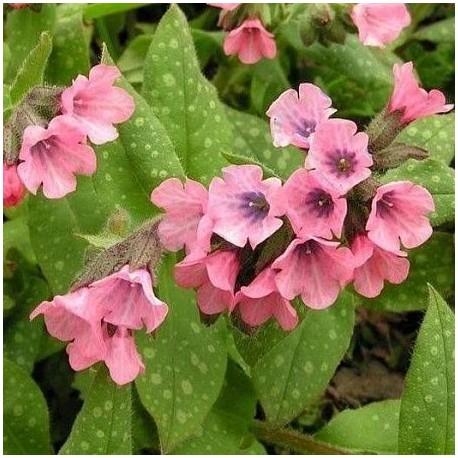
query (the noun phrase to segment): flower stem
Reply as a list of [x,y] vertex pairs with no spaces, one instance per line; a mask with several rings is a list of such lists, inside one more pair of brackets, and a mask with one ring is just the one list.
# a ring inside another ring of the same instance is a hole
[[273,445],[284,447],[292,451],[304,454],[325,454],[329,455],[350,454],[352,453],[350,451],[338,448],[333,445],[328,444],[318,441],[309,435],[303,434],[293,430],[274,426],[262,421],[255,420],[252,426],[252,431],[258,439],[269,443]]

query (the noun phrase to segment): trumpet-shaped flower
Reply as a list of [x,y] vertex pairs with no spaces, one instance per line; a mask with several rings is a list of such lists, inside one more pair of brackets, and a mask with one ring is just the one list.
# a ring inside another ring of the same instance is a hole
[[236,295],[236,301],[243,321],[252,326],[257,326],[262,324],[272,317],[276,319],[280,325],[284,330],[290,330],[295,328],[298,323],[298,318],[296,310],[292,307],[289,301],[284,298],[279,292],[275,284],[275,278],[276,272],[272,268],[268,267],[261,271],[256,277],[248,286],[243,286]]
[[368,239],[366,235],[358,234],[352,242],[351,249],[354,255],[356,267],[354,271],[354,288],[360,294],[366,297],[372,298],[378,296],[381,292],[383,288],[385,279],[393,284],[399,284],[406,280],[409,271],[410,263],[406,258],[407,254],[401,251],[391,252],[382,249]]
[[233,55],[237,54],[241,62],[245,64],[253,64],[259,61],[263,56],[272,59],[275,57],[277,50],[275,41],[272,34],[267,31],[259,19],[255,18],[245,20],[239,28],[234,29],[226,36],[223,47],[226,55]]
[[413,62],[408,62],[402,65],[396,63],[393,68],[394,80],[395,78],[394,88],[388,104],[388,112],[400,110],[402,114],[401,122],[406,124],[418,119],[437,113],[444,113],[453,109],[454,104],[446,104],[446,100],[444,95],[441,91],[434,89],[429,92],[420,87],[413,73]]
[[13,207],[17,205],[21,202],[23,198],[25,193],[25,189],[23,184],[19,178],[17,171],[17,164],[9,165],[4,162],[3,165],[3,207]]
[[[161,242],[165,248],[171,251],[176,251],[186,246],[188,252],[192,251],[199,246],[198,228],[207,209],[208,193],[205,187],[199,183],[188,178],[184,184],[179,180],[175,178],[171,178],[161,183],[151,194],[151,201],[156,205],[165,209],[166,215],[159,224],[158,232]],[[208,231],[211,236],[211,227]],[[202,232],[203,223],[201,229],[200,234]]]
[[277,98],[270,106],[266,113],[270,118],[270,127],[274,146],[279,147],[283,147],[291,144],[303,148],[308,149],[316,128],[321,121],[330,117],[336,110],[331,108],[332,100],[318,87],[309,83],[304,83],[299,86],[299,94],[293,89],[288,89]]
[[357,132],[357,125],[351,121],[337,118],[323,121],[317,126],[312,144],[306,159],[306,167],[310,169],[316,169],[325,180],[343,195],[357,184],[368,178],[372,174],[369,168],[373,163],[372,157],[368,152],[368,135],[362,132]]
[[404,28],[411,24],[411,18],[406,5],[402,3],[366,4],[361,3],[354,6],[351,13],[351,18],[353,22],[357,27],[359,32],[359,40],[365,45],[370,46],[383,47],[396,39]]
[[275,204],[275,195],[281,188],[281,181],[277,178],[262,179],[262,169],[255,165],[242,165],[240,166],[230,166],[223,169],[223,179],[215,177],[210,184],[209,191],[208,216],[213,222],[213,231],[231,243],[239,247],[244,247],[248,240],[253,249],[271,235],[283,225]]
[[18,165],[17,172],[22,182],[31,193],[35,194],[42,183],[43,187],[43,194],[48,198],[54,199],[62,197],[76,189],[76,173],[91,175],[96,171],[96,157],[93,149],[86,144],[86,135],[75,120],[68,116],[58,116],[51,120],[46,129],[36,125],[30,125],[25,129],[19,157],[22,162]]
[[351,251],[345,247],[339,247],[339,243],[324,240],[313,237],[306,237],[293,240],[284,253],[273,262],[272,268],[279,270],[275,278],[276,285],[279,291],[284,298],[291,300],[300,294],[305,305],[314,309],[323,309],[334,303],[340,291],[352,278],[354,267],[354,260]]
[[116,67],[101,64],[92,68],[88,78],[80,74],[70,87],[64,90],[61,96],[61,108],[63,113],[75,118],[93,143],[99,145],[113,140],[118,137],[118,132],[113,125],[128,120],[135,110],[135,104],[133,98],[123,89],[113,86],[115,80],[122,75]]
[[401,243],[406,248],[414,248],[425,242],[432,234],[432,228],[427,214],[435,210],[435,206],[432,196],[425,188],[407,181],[400,181],[387,184],[379,187],[373,199],[371,211],[366,226],[369,239],[381,248],[395,253],[400,250]]
[[67,347],[70,365],[75,370],[82,370],[100,361],[104,361],[108,368],[112,379],[119,385],[129,383],[144,371],[144,366],[136,349],[132,331],[146,326],[147,332],[151,332],[163,322],[168,310],[167,305],[154,296],[150,274],[143,268],[130,273],[128,266],[124,266],[120,271],[64,296],[57,296],[50,302],[46,301],[40,304],[31,314],[31,320],[39,314],[44,315],[47,328],[49,333],[60,340],[70,342]]

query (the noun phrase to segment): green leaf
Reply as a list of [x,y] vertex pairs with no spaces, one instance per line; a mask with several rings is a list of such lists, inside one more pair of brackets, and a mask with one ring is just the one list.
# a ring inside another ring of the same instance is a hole
[[455,213],[454,202],[454,170],[441,162],[433,159],[428,159],[421,161],[410,159],[399,167],[388,171],[383,177],[381,181],[385,183],[396,181],[408,180],[427,188],[432,195],[435,203],[435,212],[431,213],[429,217],[433,226],[437,226],[446,222],[454,220]]
[[90,68],[89,53],[89,41],[86,37],[86,33],[88,26],[84,24],[81,5],[77,4],[60,4],[57,8],[57,16],[54,33],[54,44],[47,73],[47,79],[51,82],[58,85],[70,85],[75,78],[80,74],[87,76]]
[[109,378],[106,366],[101,366],[90,388],[86,394],[83,406],[73,426],[69,437],[58,454],[90,454],[107,455],[111,454],[128,455],[132,453],[131,416],[132,416],[131,385],[119,387]]
[[232,125],[233,130],[234,142],[232,146],[233,153],[238,155],[247,157],[247,163],[250,158],[258,161],[268,168],[274,171],[276,175],[284,179],[288,178],[294,171],[303,166],[304,160],[304,154],[300,149],[292,147],[276,148],[273,146],[273,142],[268,123],[256,116],[248,114],[226,107],[226,113],[228,118]]
[[132,419],[132,428],[133,452],[135,454],[143,454],[146,449],[148,452],[160,450],[159,441],[157,428],[151,416],[141,403],[137,390],[133,389],[132,408],[133,412]]
[[429,286],[429,305],[417,338],[410,366],[406,378],[401,403],[399,426],[399,454],[454,454],[454,388],[455,384],[454,351],[454,315],[445,302],[433,287]]
[[50,295],[50,291],[48,286],[44,280],[28,272],[23,274],[23,289],[16,299],[17,305],[13,312],[4,322],[4,331],[3,350],[6,357],[20,366],[30,374],[33,370],[35,361],[39,358],[42,341],[44,340],[44,332],[43,323],[41,318],[37,318],[31,322],[29,318],[30,314],[40,302],[49,299]]
[[29,54],[36,46],[43,31],[47,31],[52,34],[54,27],[56,12],[56,4],[43,4],[39,13],[27,8],[13,11],[7,14],[5,30],[6,41],[10,49],[11,55],[6,75],[5,82],[10,82],[16,77],[17,73],[23,62]]
[[240,165],[248,164],[253,165],[257,165],[263,169],[263,178],[276,177],[278,178],[278,175],[274,171],[263,164],[256,159],[251,157],[239,155],[228,153],[222,153],[223,157],[228,160],[229,164]]
[[39,388],[28,374],[16,364],[4,357],[3,364],[3,453],[9,455],[24,455],[53,454],[49,434],[49,416],[45,399]]
[[203,422],[219,394],[224,378],[226,366],[226,330],[224,321],[220,320],[209,328],[199,323],[199,315],[192,291],[182,289],[174,285],[172,271],[174,257],[170,255],[165,259],[158,278],[158,296],[170,306],[167,319],[158,330],[156,338],[140,333],[137,337],[138,346],[142,353],[146,368],[145,376],[140,377],[135,381],[142,403],[153,417],[158,427],[162,451],[168,453],[181,442],[194,433]]
[[397,454],[398,444],[398,430],[400,403],[400,400],[388,400],[386,401],[372,403],[360,408],[353,410],[348,409],[338,414],[321,430],[315,436],[316,439],[350,450],[355,454],[366,454],[370,453],[381,454]]
[[427,150],[430,154],[430,158],[437,160],[449,165],[455,154],[455,112],[443,115],[435,115],[420,119],[411,124],[397,137],[397,141],[421,147]]
[[126,80],[131,84],[142,83],[143,81],[143,71],[145,59],[152,39],[152,35],[143,34],[134,38],[127,46],[117,62],[118,67],[122,72]]
[[[129,92],[134,99],[136,108],[134,113],[128,121],[117,126],[119,131],[119,137],[116,141],[95,147],[98,154],[98,169],[96,174],[93,178],[97,193],[108,206],[120,206],[126,209],[132,218],[133,222],[137,224],[151,217],[156,211],[150,201],[151,191],[167,178],[184,176],[183,170],[166,131],[152,110],[142,97],[126,82],[124,78],[119,78],[117,85]],[[114,65],[105,48],[101,62],[108,65]]]
[[133,9],[136,9],[145,5],[150,5],[147,3],[93,3],[85,6],[84,11],[84,18],[88,20],[104,17],[110,15],[129,11]]
[[193,28],[191,31],[195,46],[197,55],[201,68],[205,67],[213,55],[217,56],[219,59],[223,54],[222,48],[224,37],[224,31],[211,31]]
[[393,285],[386,282],[381,295],[373,299],[362,298],[362,304],[366,307],[378,310],[383,310],[397,312],[403,312],[427,308],[428,294],[427,281],[435,287],[441,294],[448,295],[454,290],[454,238],[452,234],[447,233],[435,232],[431,238],[423,245],[409,252],[410,270],[409,275],[406,281],[399,285]]
[[190,30],[185,17],[176,4],[172,6],[162,18],[155,33],[146,57],[143,90],[144,97],[150,104],[168,132],[187,176],[207,184],[216,175],[220,174],[221,168],[227,164],[220,153],[230,151],[233,141],[231,130],[222,105],[219,101],[215,88],[205,79],[201,73],[195,52]]
[[43,78],[47,62],[52,49],[52,42],[48,33],[44,32],[40,37],[37,45],[30,53],[24,61],[17,74],[10,88],[11,105],[15,105],[20,102],[29,90],[43,82]]
[[455,17],[451,17],[441,21],[435,22],[433,24],[423,27],[415,32],[411,37],[419,40],[423,40],[430,41],[434,43],[454,43],[455,39]]
[[[64,198],[56,200],[47,199],[40,195],[29,198],[29,229],[32,246],[38,262],[54,293],[59,294],[66,293],[75,276],[82,268],[85,249],[88,243],[74,234],[79,233],[99,233],[111,212],[100,202],[89,177],[79,177],[77,191]],[[50,236],[50,226],[52,230],[52,236]]]
[[250,380],[233,362],[228,365],[225,383],[218,399],[204,422],[195,435],[173,450],[173,454],[186,455],[193,455],[197,454],[210,455],[246,454],[250,452],[247,446],[242,447],[244,443],[255,440],[249,429],[256,410],[256,397]]
[[[387,57],[386,51],[372,49],[362,44],[355,35],[347,35],[345,44],[332,44],[327,48],[316,43],[306,49],[306,56],[314,63],[317,84],[333,99],[333,106],[337,108],[340,117],[356,116],[371,116],[378,112],[385,104],[389,96],[392,86],[392,59]],[[367,97],[368,92],[372,95]]]
[[32,248],[30,240],[29,229],[27,222],[27,218],[25,215],[12,220],[6,221],[3,225],[3,260],[7,260],[8,251],[13,248],[15,248],[32,264],[36,263],[35,255]]
[[259,360],[253,368],[253,381],[260,400],[269,421],[276,424],[286,424],[296,417],[308,405],[322,394],[347,349],[353,332],[354,320],[354,296],[347,292],[343,292],[337,302],[330,308],[322,311],[312,310],[307,310],[305,317],[296,329],[290,333]]

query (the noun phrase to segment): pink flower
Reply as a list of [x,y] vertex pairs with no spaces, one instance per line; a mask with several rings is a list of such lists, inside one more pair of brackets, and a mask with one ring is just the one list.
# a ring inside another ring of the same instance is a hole
[[[200,225],[200,231],[198,231],[201,221],[207,209],[208,193],[206,188],[198,182],[187,178],[184,184],[179,180],[174,177],[163,182],[152,192],[151,197],[152,203],[165,209],[166,215],[159,225],[158,232],[161,242],[165,248],[171,251],[176,251],[182,248],[185,244],[188,252],[193,250],[200,246],[198,234],[202,234],[203,231],[207,233],[206,239],[209,239],[211,235],[211,227],[206,230],[203,226],[205,222]],[[205,233],[201,236],[205,238]]]
[[378,296],[382,291],[384,284],[384,279],[394,284],[399,284],[406,280],[409,270],[410,264],[406,258],[407,254],[401,251],[393,252],[389,252],[382,249],[369,240],[366,235],[358,234],[352,243],[351,248],[355,258],[354,283],[355,290],[360,294],[366,297],[372,298]]
[[344,194],[357,184],[363,181],[371,175],[370,167],[373,163],[372,157],[368,152],[368,135],[362,132],[357,133],[357,126],[353,121],[335,118],[322,121],[317,127],[306,161],[306,167],[310,169],[316,169],[325,180],[340,192]]
[[323,120],[329,118],[336,110],[331,108],[332,100],[319,88],[312,84],[304,83],[299,86],[299,95],[294,89],[289,89],[280,95],[271,105],[266,113],[270,118],[270,127],[274,146],[279,147],[283,147],[291,144],[303,148],[308,149],[317,125]]
[[312,236],[293,240],[284,253],[273,262],[272,268],[280,270],[277,274],[275,280],[279,291],[284,298],[291,300],[300,294],[305,305],[313,309],[323,309],[334,303],[340,291],[352,278],[354,266],[354,260],[351,251],[345,247],[338,247],[340,243],[323,240]]
[[241,62],[245,64],[253,64],[259,61],[263,56],[271,59],[275,58],[277,50],[273,35],[266,30],[260,20],[256,18],[254,19],[248,19],[243,22],[241,26],[231,31],[225,39],[224,44],[224,51],[226,55],[232,55],[237,54]]
[[19,159],[24,161],[17,166],[18,175],[25,186],[31,193],[36,194],[40,184],[43,184],[43,193],[48,199],[60,198],[75,190],[77,183],[74,174],[78,173],[91,176],[96,170],[96,157],[93,149],[86,144],[86,134],[80,128],[75,120],[68,116],[58,116],[51,120],[46,130],[38,125],[30,125],[25,129]]
[[340,238],[342,234],[343,223],[347,212],[347,202],[335,189],[323,182],[315,171],[308,171],[304,169],[299,169],[292,174],[283,187],[282,192],[277,194],[276,199],[278,208],[283,208],[291,223],[295,233],[300,237],[309,235],[331,239],[335,236]]
[[25,193],[25,189],[24,186],[20,180],[17,171],[17,164],[9,165],[4,162],[3,165],[3,207],[13,207],[21,203]]
[[207,3],[208,5],[223,9],[224,10],[228,11],[232,11],[237,8],[240,4],[241,3]]
[[400,181],[387,184],[379,187],[373,200],[370,214],[366,226],[369,239],[381,248],[395,253],[399,251],[401,242],[405,248],[414,248],[425,242],[432,234],[432,229],[427,214],[435,210],[435,206],[432,196],[425,188],[407,181]]
[[281,189],[281,181],[277,178],[262,179],[262,169],[255,165],[243,165],[239,166],[230,166],[223,169],[223,179],[215,177],[210,184],[209,192],[208,217],[213,220],[213,231],[231,243],[239,247],[244,247],[248,240],[253,249],[280,228],[282,224],[277,208],[272,204],[274,195]]
[[70,341],[67,350],[71,367],[75,370],[82,370],[104,359],[106,352],[106,346],[104,342],[103,330],[101,324],[104,314],[104,310],[101,304],[90,302],[89,288],[82,288],[64,296],[56,295],[52,301],[44,301],[30,314],[30,320],[43,313],[48,332],[54,337],[62,341]]
[[261,272],[248,286],[243,286],[236,295],[236,299],[243,321],[252,326],[259,326],[273,316],[284,330],[292,330],[298,325],[298,317],[295,309],[293,308],[288,300],[284,299],[278,291],[274,281],[276,273],[272,268],[268,267]]
[[401,121],[404,123],[409,123],[415,120],[437,113],[444,113],[453,109],[454,104],[446,104],[445,97],[441,91],[433,89],[429,93],[420,87],[413,73],[413,62],[408,62],[402,65],[395,64],[393,68],[393,72],[395,80],[394,89],[388,104],[388,111],[391,112],[398,110],[402,111],[402,117]]
[[410,25],[411,19],[407,7],[403,4],[385,4],[358,4],[354,6],[350,16],[352,20],[357,27],[359,32],[359,39],[364,45],[382,47],[396,39],[404,28]]
[[134,99],[124,90],[113,86],[114,82],[121,74],[116,67],[101,64],[92,68],[89,74],[89,78],[79,75],[70,87],[63,91],[61,98],[61,108],[63,113],[74,117],[85,131],[92,142],[98,145],[114,140],[119,136],[114,124],[123,122],[129,119],[135,109]]
[[128,266],[124,266],[120,271],[93,283],[89,286],[63,296],[57,296],[50,302],[42,302],[31,315],[31,320],[42,312],[49,333],[60,340],[71,341],[67,348],[71,367],[75,370],[82,370],[100,361],[104,361],[108,368],[112,379],[120,386],[132,381],[144,371],[144,366],[136,350],[132,330],[141,329],[144,325],[148,333],[154,331],[164,320],[168,310],[167,305],[154,296],[150,274],[143,268],[130,273]]
[[218,250],[207,256],[197,253],[192,253],[175,266],[174,274],[175,280],[180,287],[187,288],[197,288],[197,300],[200,310],[204,313],[209,315],[219,313],[226,310],[230,311],[234,308],[235,302],[234,290],[235,286],[235,282],[240,269],[239,250]]

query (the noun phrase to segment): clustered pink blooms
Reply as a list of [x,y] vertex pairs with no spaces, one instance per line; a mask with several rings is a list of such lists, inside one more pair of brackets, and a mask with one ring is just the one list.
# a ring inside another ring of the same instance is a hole
[[13,207],[17,205],[21,202],[23,198],[25,193],[25,189],[21,181],[18,176],[17,172],[17,168],[16,164],[10,165],[4,162],[3,165],[3,207]]
[[229,3],[225,4],[215,3],[208,4],[222,9],[220,18],[220,22],[225,30],[230,31],[225,38],[223,48],[226,55],[237,55],[242,63],[247,64],[255,64],[264,57],[271,59],[275,58],[277,51],[274,35],[267,31],[259,17],[242,14],[242,20],[238,19],[236,28],[232,23],[231,17],[233,12],[239,8],[240,3]]
[[62,92],[60,114],[53,118],[46,127],[35,125],[29,125],[24,130],[17,169],[18,177],[30,193],[36,194],[38,189],[42,184],[44,197],[55,199],[63,197],[76,189],[76,174],[91,175],[96,172],[96,157],[93,148],[87,144],[87,137],[94,143],[99,145],[117,138],[118,134],[113,124],[121,123],[129,119],[135,109],[134,100],[125,90],[113,86],[115,80],[120,76],[120,72],[114,66],[98,65],[91,69],[89,78],[79,75],[71,86]]
[[[395,284],[401,283],[408,277],[409,263],[405,249],[415,248],[424,243],[433,232],[427,215],[435,209],[432,197],[425,188],[404,180],[381,185],[372,177],[373,158],[368,149],[369,138],[352,121],[330,117],[334,112],[331,99],[313,84],[302,84],[297,95],[294,90],[287,90],[272,104],[267,113],[271,118],[271,129],[275,146],[293,144],[308,151],[304,167],[297,170],[282,184],[278,178],[263,179],[261,168],[255,165],[235,165],[224,168],[221,177],[214,177],[207,189],[189,179],[183,184],[176,179],[165,180],[151,195],[152,202],[165,210],[166,214],[159,225],[159,233],[163,244],[174,251],[186,246],[186,258],[175,266],[175,280],[182,287],[196,289],[199,308],[205,314],[227,313],[236,314],[249,326],[258,326],[273,317],[285,331],[292,329],[298,324],[297,312],[290,302],[299,296],[308,308],[322,309],[333,305],[342,289],[351,283],[359,294],[372,298],[380,294],[386,281]],[[413,98],[402,106],[405,112],[418,111],[420,103]],[[425,108],[426,102],[421,107],[422,112],[437,112],[437,104]],[[403,90],[395,86],[395,94]]]
[[76,371],[85,369],[103,360],[109,370],[111,378],[120,386],[132,381],[144,371],[144,366],[135,346],[133,331],[145,328],[148,333],[154,331],[164,320],[168,311],[168,306],[154,295],[150,273],[144,268],[131,272],[127,264],[119,271],[88,286],[62,296],[55,296],[52,301],[44,301],[32,312],[31,319],[43,313],[48,332],[57,339],[68,342],[67,351],[71,367]]
[[374,3],[370,4],[361,3],[354,6],[351,13],[351,19],[358,29],[359,33],[359,39],[363,44],[368,46],[383,47],[396,39],[404,28],[410,25],[411,19],[409,12],[405,4],[401,3],[398,4],[394,3],[389,4],[385,3],[378,4]]

